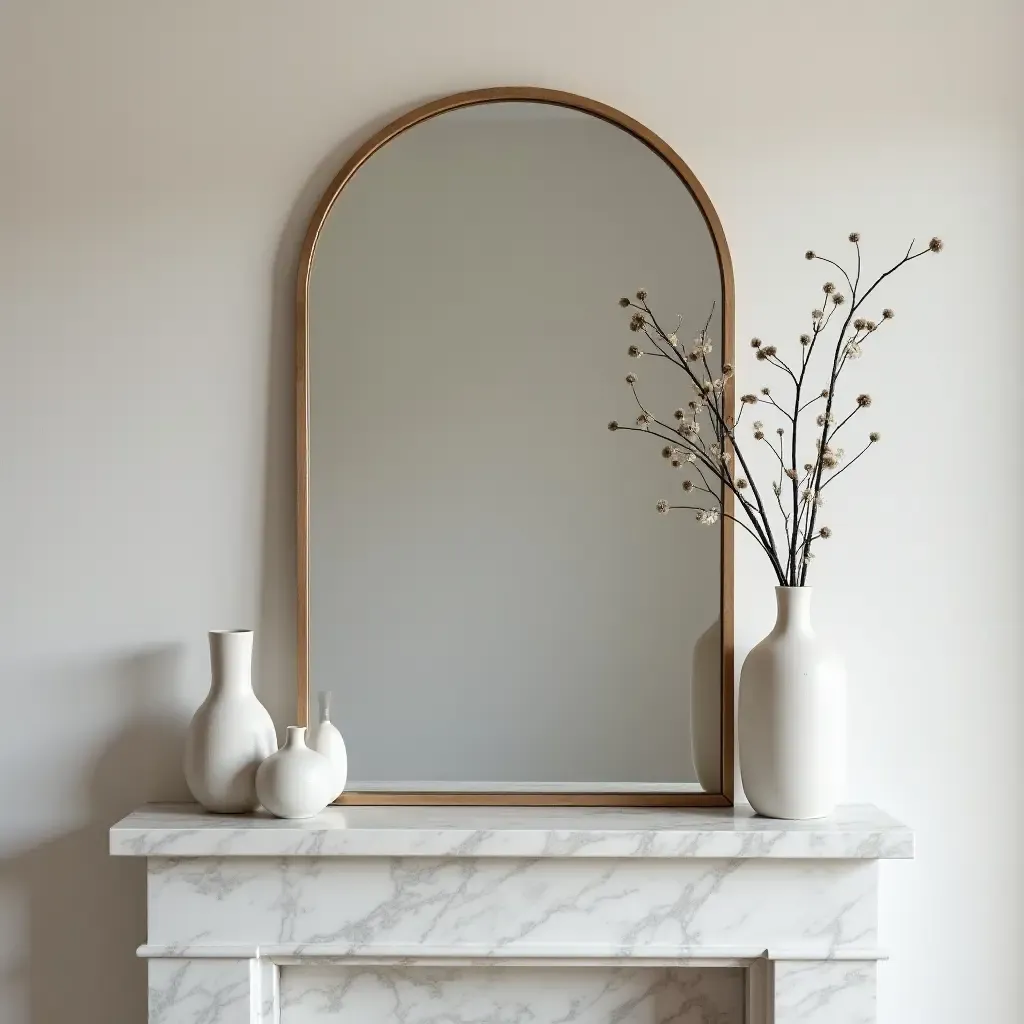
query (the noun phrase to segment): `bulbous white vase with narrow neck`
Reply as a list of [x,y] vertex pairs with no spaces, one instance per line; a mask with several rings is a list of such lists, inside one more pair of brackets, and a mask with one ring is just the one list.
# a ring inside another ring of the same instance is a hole
[[253,632],[245,630],[210,631],[211,685],[209,693],[192,718],[186,737],[184,768],[187,783],[194,798],[207,810],[222,813],[242,813],[255,810],[259,803],[255,784],[256,772],[262,761],[277,749],[276,731],[269,714],[256,697],[252,687],[251,668]]
[[318,696],[319,710],[319,719],[314,730],[310,746],[330,762],[334,781],[332,794],[329,800],[334,801],[344,790],[347,781],[348,763],[346,746],[340,732],[330,720],[330,711],[331,693],[326,691],[321,691]]
[[284,746],[260,765],[256,777],[256,786],[260,801],[266,809],[277,817],[293,819],[312,817],[322,811],[332,799],[333,775],[331,765],[324,756],[308,747],[305,742],[306,727],[289,726]]
[[843,665],[829,646],[816,635],[811,622],[811,587],[776,587],[777,619],[774,630],[750,651],[741,670],[738,718],[738,737],[740,768],[744,790],[753,809],[767,817],[798,820],[825,817],[835,809],[845,777],[846,733],[846,680]]

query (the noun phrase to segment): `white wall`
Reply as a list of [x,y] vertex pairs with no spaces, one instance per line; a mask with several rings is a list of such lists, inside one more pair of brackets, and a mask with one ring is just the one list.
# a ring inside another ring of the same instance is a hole
[[[130,951],[143,934],[142,867],[105,858],[105,826],[139,800],[181,793],[174,750],[181,724],[204,690],[206,627],[258,622],[262,689],[281,723],[292,714],[291,307],[296,251],[315,198],[354,144],[405,107],[435,95],[490,83],[533,83],[586,93],[629,112],[669,140],[698,173],[720,211],[736,262],[739,337],[795,334],[821,275],[800,260],[803,249],[836,247],[856,227],[873,259],[899,252],[910,236],[944,235],[949,252],[908,272],[890,296],[899,316],[883,357],[863,361],[884,443],[835,509],[833,546],[818,561],[818,622],[846,649],[852,676],[852,799],[874,800],[919,828],[919,860],[884,869],[884,931],[895,959],[883,972],[881,1008],[885,1022],[1015,1021],[1019,1013],[1021,792],[1019,642],[1021,493],[1015,398],[1022,366],[1017,295],[1022,268],[1021,16],[1016,0],[866,0],[860,3],[498,2],[96,2],[25,0],[4,5],[0,36],[3,371],[0,375],[0,670],[5,726],[0,766],[0,1018],[11,1024],[142,1020],[146,982]],[[737,582],[741,647],[765,631],[771,614],[770,581],[754,552],[741,548]],[[750,360],[741,364],[741,386],[760,382]]]

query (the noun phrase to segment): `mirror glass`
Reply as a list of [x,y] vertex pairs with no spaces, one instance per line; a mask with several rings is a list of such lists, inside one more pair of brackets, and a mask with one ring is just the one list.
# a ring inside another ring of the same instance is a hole
[[375,151],[341,190],[316,241],[308,285],[309,687],[314,719],[317,691],[332,693],[332,718],[349,745],[349,790],[622,791],[698,789],[691,725],[714,731],[705,744],[720,751],[717,710],[692,692],[694,654],[702,633],[714,702],[720,695],[721,532],[684,513],[658,516],[658,499],[684,504],[680,470],[671,469],[656,438],[607,430],[609,419],[632,424],[639,410],[624,376],[638,373],[645,398],[666,418],[693,396],[680,371],[653,357],[630,359],[626,348],[638,340],[617,300],[644,287],[659,320],[669,320],[689,343],[712,310],[710,360],[721,367],[722,276],[713,237],[684,181],[660,155],[621,127],[582,110],[536,102],[498,102],[454,109],[416,124]]

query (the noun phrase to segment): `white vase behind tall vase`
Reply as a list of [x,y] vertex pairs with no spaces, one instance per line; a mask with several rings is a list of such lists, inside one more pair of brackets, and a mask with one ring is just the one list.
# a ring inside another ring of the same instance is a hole
[[186,737],[184,768],[186,780],[193,797],[207,810],[222,813],[243,813],[255,810],[259,803],[255,784],[256,772],[261,762],[277,750],[276,732],[270,716],[253,692],[251,677],[253,633],[246,630],[210,631],[211,685],[209,693],[192,718]]
[[346,746],[342,735],[330,720],[331,693],[327,691],[321,691],[318,696],[319,708],[319,719],[313,731],[312,739],[309,746],[330,761],[333,781],[331,801],[337,799],[344,790],[347,782],[348,763]]
[[693,650],[691,666],[690,715],[691,749],[698,782],[705,792],[721,792],[721,752],[722,667],[721,624],[717,619],[698,637]]
[[819,639],[811,625],[811,587],[777,587],[777,620],[773,631],[749,652],[741,671],[738,720],[739,759],[744,791],[754,810],[768,817],[799,820],[828,816],[834,810],[844,781],[846,744],[845,668],[829,646]]

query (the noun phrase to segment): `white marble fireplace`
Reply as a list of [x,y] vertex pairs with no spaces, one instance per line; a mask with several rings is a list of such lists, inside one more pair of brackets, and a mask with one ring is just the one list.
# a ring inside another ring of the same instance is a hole
[[149,1024],[697,1024],[875,1024],[875,968],[883,955],[877,936],[879,860],[913,856],[912,832],[871,806],[847,807],[831,820],[795,823],[755,818],[747,808],[699,811],[388,807],[331,808],[307,822],[205,815],[189,804],[144,807],[111,829],[111,853],[148,860],[148,941],[138,952],[149,964]]

